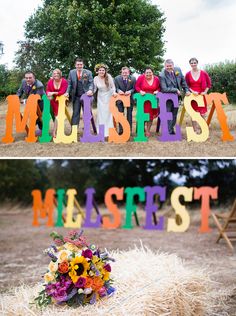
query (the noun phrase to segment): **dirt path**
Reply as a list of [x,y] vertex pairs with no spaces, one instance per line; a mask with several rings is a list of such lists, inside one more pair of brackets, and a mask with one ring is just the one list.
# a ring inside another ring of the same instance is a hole
[[[118,229],[114,230],[92,229],[85,229],[85,234],[90,242],[94,242],[102,248],[126,250],[134,247],[134,244],[140,245],[140,240],[143,245],[150,247],[152,250],[161,251],[169,253],[175,253],[182,258],[189,267],[196,268],[204,267],[210,274],[212,280],[216,282],[212,285],[215,291],[225,291],[231,295],[228,299],[226,305],[219,304],[219,315],[226,315],[227,311],[231,316],[236,315],[236,293],[235,289],[236,273],[236,251],[232,254],[228,249],[224,242],[216,243],[217,230],[211,221],[212,233],[202,234],[197,233],[200,225],[200,218],[199,211],[191,212],[191,227],[186,233],[169,233],[162,231],[145,230],[140,227],[136,227],[131,230]],[[32,218],[32,211],[15,208],[11,210],[3,207],[0,210],[0,231],[1,253],[0,288],[1,292],[5,292],[12,287],[16,287],[22,283],[33,284],[40,281],[40,277],[44,272],[49,261],[47,257],[43,254],[43,250],[51,244],[51,239],[49,235],[53,229],[64,234],[69,231],[64,228],[59,229],[42,226],[36,228],[31,226]],[[145,222],[143,211],[138,213],[141,223]]]
[[[78,143],[66,144],[56,144],[53,142],[42,144],[38,142],[29,144],[25,142],[25,133],[19,134],[15,134],[15,142],[11,144],[3,144],[1,140],[5,133],[5,117],[7,108],[6,103],[1,103],[0,106],[0,157],[149,157],[236,157],[236,107],[234,106],[226,106],[225,111],[227,115],[227,120],[231,133],[235,138],[234,142],[225,142],[221,141],[221,132],[215,113],[210,129],[210,137],[205,143],[187,142],[186,137],[186,125],[191,126],[189,118],[183,123],[182,132],[183,141],[177,142],[162,142],[158,140],[155,131],[154,123],[152,129],[152,135],[146,143],[133,142],[134,132],[136,128],[135,117],[135,111],[133,111],[133,136],[131,136],[130,141],[124,144],[104,143],[81,143],[80,140],[82,133],[83,122],[81,121],[78,137]],[[70,134],[70,126],[68,121],[65,126],[66,133]],[[96,118],[96,110],[94,110],[94,115]]]

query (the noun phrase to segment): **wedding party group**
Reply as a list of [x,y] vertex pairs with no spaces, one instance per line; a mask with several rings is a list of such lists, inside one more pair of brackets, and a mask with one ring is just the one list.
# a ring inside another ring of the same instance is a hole
[[[134,103],[133,95],[136,91],[142,95],[148,94],[167,93],[173,93],[177,95],[180,102],[182,93],[186,95],[205,95],[211,87],[211,80],[206,71],[201,70],[198,66],[198,61],[195,57],[189,60],[191,70],[184,75],[179,67],[175,67],[172,59],[165,60],[163,71],[158,75],[154,75],[154,70],[150,67],[146,67],[143,74],[140,74],[137,79],[131,73],[130,68],[125,66],[121,68],[120,74],[114,78],[108,73],[108,66],[103,63],[95,65],[95,71],[97,75],[93,78],[92,72],[84,67],[84,62],[81,58],[76,58],[75,63],[75,68],[69,72],[68,81],[63,77],[60,69],[54,69],[51,77],[47,83],[46,92],[42,82],[36,78],[35,74],[31,71],[26,71],[20,87],[17,92],[17,96],[25,100],[32,94],[47,95],[54,115],[53,137],[56,137],[57,129],[57,119],[59,103],[58,104],[57,96],[65,95],[67,97],[71,97],[73,110],[71,122],[71,125],[79,125],[81,109],[83,109],[83,102],[81,97],[83,94],[96,97],[97,111],[97,130],[99,130],[99,125],[104,125],[104,135],[106,139],[109,134],[109,129],[114,127],[113,117],[109,107],[109,103],[111,96],[116,97],[120,95],[130,96],[130,107],[127,108],[127,118],[132,133],[132,114]],[[159,108],[153,109],[149,100],[144,103],[144,112],[149,114],[150,118],[145,124],[145,136],[151,137],[151,127],[154,119],[157,118],[156,129],[156,133],[159,133],[160,123]],[[168,121],[168,128],[169,134],[175,134],[175,130],[178,108],[175,107],[172,100],[167,100],[167,111],[172,113],[173,119]],[[196,101],[192,101],[192,106],[195,111],[200,113],[203,118],[208,109],[205,101],[205,107],[199,107]],[[121,100],[117,100],[116,104],[119,111],[124,113],[125,107]],[[36,132],[37,136],[41,135],[42,123],[38,118],[37,123],[39,128]],[[198,133],[198,124],[193,121],[193,128]],[[39,100],[39,107],[43,112],[43,100]],[[121,124],[119,124],[119,135],[123,133]]]

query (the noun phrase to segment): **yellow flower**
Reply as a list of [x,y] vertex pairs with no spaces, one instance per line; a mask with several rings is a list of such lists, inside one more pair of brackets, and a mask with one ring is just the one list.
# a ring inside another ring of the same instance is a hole
[[44,279],[46,283],[52,282],[54,279],[54,275],[49,272],[44,275]]
[[179,71],[176,71],[175,74],[177,77],[179,75]]
[[68,250],[61,250],[58,255],[58,261],[59,263],[64,261],[68,261],[68,258],[71,254],[72,253]]
[[70,265],[70,270],[69,275],[74,283],[76,283],[80,276],[81,277],[86,277],[87,275],[87,270],[88,270],[90,265],[89,264],[86,259],[82,256],[78,257],[78,256],[71,260]]
[[34,86],[33,85],[32,90],[35,90],[36,88],[36,86]]
[[78,252],[79,248],[73,244],[72,244],[68,242],[65,244],[64,243],[64,248],[70,251],[77,252]]
[[105,269],[103,269],[102,272],[103,276],[103,280],[106,281],[108,281],[110,276],[110,272],[109,272]]
[[51,261],[48,267],[48,268],[51,273],[55,273],[57,271],[58,267],[58,263],[56,262]]

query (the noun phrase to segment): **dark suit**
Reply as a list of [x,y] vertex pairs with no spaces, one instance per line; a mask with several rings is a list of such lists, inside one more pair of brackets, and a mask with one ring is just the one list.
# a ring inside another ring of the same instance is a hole
[[[174,67],[174,71],[172,74],[165,70],[160,74],[160,78],[161,92],[166,93],[176,93],[177,95],[177,90],[181,91],[182,89],[185,93],[189,91],[187,84],[180,68],[176,67]],[[172,112],[173,116],[173,120],[172,121],[168,121],[168,129],[169,133],[174,133],[174,127],[176,123],[178,108],[175,108],[173,103],[172,100],[168,100],[167,103],[167,111]]]
[[[130,129],[132,133],[132,112],[134,103],[133,96],[136,79],[134,76],[129,76],[126,83],[121,75],[120,75],[116,77],[115,76],[114,83],[115,81],[116,92],[119,93],[119,91],[127,92],[128,90],[131,94],[130,95],[130,107],[127,108],[127,119],[130,125]],[[122,102],[123,101],[117,101],[116,104],[118,108],[119,112],[125,113],[124,112],[124,106]],[[122,127],[119,123],[119,134],[122,134],[123,130],[122,131]]]
[[[32,94],[38,94],[42,97],[45,93],[44,86],[42,82],[37,79],[36,79],[34,83],[30,86],[27,85],[26,79],[23,79],[21,83],[21,85],[16,94],[20,97],[27,98]],[[43,100],[39,100],[38,102],[41,112],[43,111]],[[36,122],[37,123],[39,128],[42,129],[42,123],[40,119],[38,118]]]
[[78,70],[74,69],[70,71],[68,79],[68,84],[67,93],[72,96],[73,110],[72,120],[71,124],[74,125],[79,125],[81,106],[82,106],[81,95],[85,93],[90,90],[93,91],[93,79],[91,71],[84,69],[82,71],[81,78],[82,79],[78,80],[77,71]]

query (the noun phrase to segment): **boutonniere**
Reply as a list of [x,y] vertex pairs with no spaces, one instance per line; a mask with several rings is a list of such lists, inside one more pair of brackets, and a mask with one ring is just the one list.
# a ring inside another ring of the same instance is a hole
[[179,75],[179,71],[176,71],[175,74],[177,77]]
[[36,86],[34,85],[32,88],[32,90],[36,90]]
[[128,82],[131,83],[131,79],[128,79]]
[[85,73],[82,78],[83,80],[87,80],[88,79],[88,75]]

